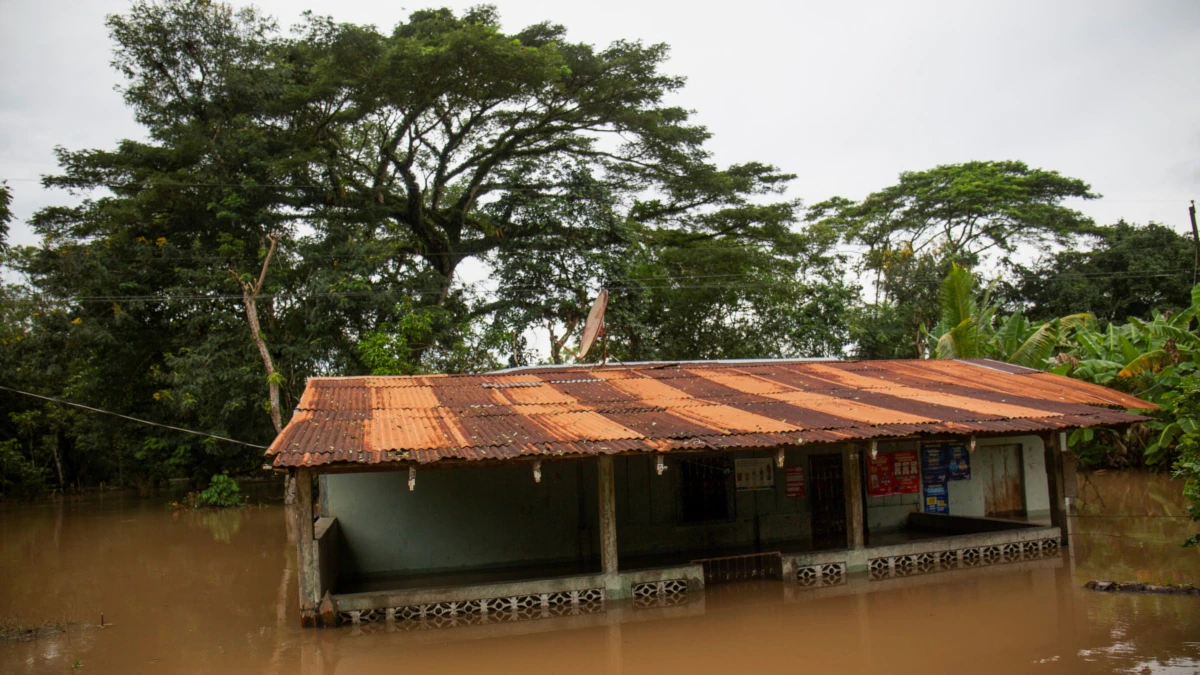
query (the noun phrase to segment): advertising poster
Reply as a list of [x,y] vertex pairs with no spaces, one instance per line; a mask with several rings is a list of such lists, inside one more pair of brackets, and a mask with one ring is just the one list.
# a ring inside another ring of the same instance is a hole
[[867,494],[871,497],[883,497],[893,495],[893,472],[891,454],[878,454],[875,458],[867,457],[868,479]]
[[890,455],[892,467],[892,494],[914,494],[920,491],[921,480],[920,475],[919,453],[915,451],[898,451]]
[[748,459],[735,459],[735,486],[738,491],[770,489],[774,487],[774,473],[773,460],[769,458],[752,458]]
[[790,466],[785,468],[785,494],[787,498],[794,499],[804,499],[806,495],[805,473],[803,466]]
[[924,443],[921,448],[921,466],[922,482],[926,485],[946,483],[949,477],[948,460],[945,443]]
[[966,446],[959,444],[947,445],[948,463],[948,474],[949,480],[970,480],[970,455]]
[[947,483],[944,482],[939,484],[926,484],[924,487],[924,511],[928,513],[949,514],[948,501],[948,494]]

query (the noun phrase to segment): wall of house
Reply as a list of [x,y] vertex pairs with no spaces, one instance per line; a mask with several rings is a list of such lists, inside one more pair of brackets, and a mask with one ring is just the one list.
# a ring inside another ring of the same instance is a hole
[[[404,572],[425,573],[534,564],[568,563],[587,564],[598,560],[598,516],[596,463],[592,460],[543,461],[541,484],[533,482],[531,465],[418,470],[415,491],[408,491],[406,471],[322,475],[322,515],[337,517],[342,533],[342,569],[345,576],[362,578]],[[616,457],[614,461],[620,558],[635,563],[688,557],[686,553],[786,544],[803,551],[810,536],[810,499],[787,498],[783,470],[775,468],[775,485],[772,489],[737,492],[729,478],[729,518],[717,522],[683,523],[679,463],[702,460],[703,455],[669,455],[666,473],[658,476],[653,456]],[[807,457],[811,454],[842,452],[838,445],[819,449],[795,448],[785,451],[787,465],[803,462],[808,476]],[[774,458],[772,451],[736,453],[736,457]]]
[[1045,444],[1039,436],[1011,436],[999,438],[980,438],[976,444],[976,451],[971,456],[971,480],[949,480],[949,498],[950,514],[961,515],[985,516],[989,490],[994,490],[1002,472],[1012,476],[1012,472],[1002,466],[1014,456],[1020,465],[1020,480],[1023,494],[1021,500],[1027,515],[1036,516],[1050,513],[1050,494],[1046,487]]
[[[407,471],[322,475],[322,515],[337,517],[342,534],[341,568],[347,577],[366,577],[403,572],[424,573],[553,563],[598,564],[597,472],[594,459],[543,461],[541,483],[534,483],[531,464],[418,470],[415,492],[407,489]],[[657,476],[654,456],[615,457],[618,549],[624,565],[652,565],[729,551],[779,550],[785,553],[807,550],[811,539],[812,454],[842,453],[842,445],[792,447],[785,451],[785,466],[804,466],[807,491],[802,499],[786,497],[785,470],[774,468],[773,488],[753,491],[735,491],[730,476],[728,517],[719,521],[684,523],[679,471],[682,462],[703,461],[705,455],[675,454],[666,457],[667,472]],[[980,439],[972,461],[972,480],[950,482],[950,512],[957,515],[984,516],[983,492],[994,445],[1020,443],[1024,476],[1026,509],[1034,516],[1049,513],[1042,442],[1036,435],[1002,439]],[[865,516],[871,533],[902,529],[909,513],[920,508],[920,494],[866,499]],[[881,452],[918,449],[916,441],[879,444]],[[772,450],[731,453],[732,458],[774,458]]]
[[[904,528],[909,513],[920,510],[921,495],[919,493],[885,496],[881,497],[866,496],[866,515],[868,532],[881,533],[897,531]],[[913,440],[893,442],[879,442],[878,453],[891,453],[901,451],[920,451],[919,441]]]
[[1020,462],[1021,481],[1023,485],[1023,502],[1027,517],[1043,516],[1049,514],[1049,496],[1044,454],[1046,445],[1038,435],[978,439],[976,451],[972,456],[972,476],[970,481],[951,481],[948,486],[950,514],[982,517],[986,515],[986,500],[988,489],[1002,470],[1003,454],[1011,446],[1019,446],[1017,453]]
[[[768,489],[736,491],[730,477],[728,517],[723,520],[693,523],[684,522],[681,484],[681,463],[686,462],[704,462],[707,455],[673,455],[666,458],[667,470],[660,477],[655,471],[655,457],[645,456],[618,457],[615,462],[618,527],[618,550],[622,558],[686,557],[693,553],[699,558],[707,552],[752,551],[757,548],[804,550],[811,538],[811,472],[807,459],[811,454],[841,453],[841,446],[820,446],[812,448],[790,448],[785,451],[785,466],[805,467],[806,489],[804,498],[789,498],[786,493],[785,470],[773,466],[774,486]],[[731,453],[730,458],[775,458],[772,450]]]
[[[1049,514],[1049,498],[1044,458],[1044,442],[1036,435],[977,439],[976,452],[971,455],[971,480],[950,481],[948,488],[950,513],[954,515],[981,517],[986,515],[987,493],[1003,470],[1011,476],[1012,466],[1002,470],[1003,452],[1015,453],[1019,459],[1023,494],[1023,503],[1027,516],[1035,518]],[[870,532],[883,533],[903,530],[909,512],[922,510],[921,493],[867,498],[867,525]],[[879,444],[879,453],[919,449],[919,442],[915,440]]]
[[595,555],[597,542],[593,523],[597,523],[595,463],[579,461],[543,462],[541,483],[535,483],[531,465],[487,466],[416,471],[416,490],[408,491],[406,471],[322,475],[322,515],[337,517],[342,533],[342,573],[348,577],[366,577],[403,572],[431,573],[474,568],[502,567],[536,563],[580,561]]

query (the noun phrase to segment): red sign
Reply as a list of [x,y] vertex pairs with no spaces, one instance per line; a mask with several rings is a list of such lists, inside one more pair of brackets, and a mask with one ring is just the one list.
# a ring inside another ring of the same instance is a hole
[[806,495],[805,475],[803,466],[790,466],[785,469],[785,494],[787,498],[798,499],[804,499]]
[[875,497],[882,497],[894,494],[893,484],[892,455],[880,453],[874,458],[868,457],[867,467],[868,471],[868,484],[867,488],[868,496]]
[[901,451],[891,453],[892,473],[892,494],[914,494],[920,492],[920,475],[919,456],[917,451]]

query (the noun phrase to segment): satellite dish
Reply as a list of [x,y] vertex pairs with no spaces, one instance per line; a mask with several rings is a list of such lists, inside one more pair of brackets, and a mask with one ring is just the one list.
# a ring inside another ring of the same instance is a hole
[[604,316],[609,294],[607,289],[602,289],[593,303],[585,324],[579,348],[578,357],[581,361],[593,345],[597,337],[603,335],[604,327]]

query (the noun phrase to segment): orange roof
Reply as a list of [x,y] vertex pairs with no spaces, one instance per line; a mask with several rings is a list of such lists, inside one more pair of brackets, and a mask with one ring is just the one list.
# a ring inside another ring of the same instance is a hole
[[266,451],[276,467],[345,465],[483,459],[654,451],[757,448],[799,443],[910,436],[916,434],[997,434],[1122,425],[1146,419],[1123,409],[1154,409],[1153,404],[1101,386],[986,359],[840,362],[788,361],[662,363],[606,366],[538,367],[490,374],[310,379],[294,417]]

